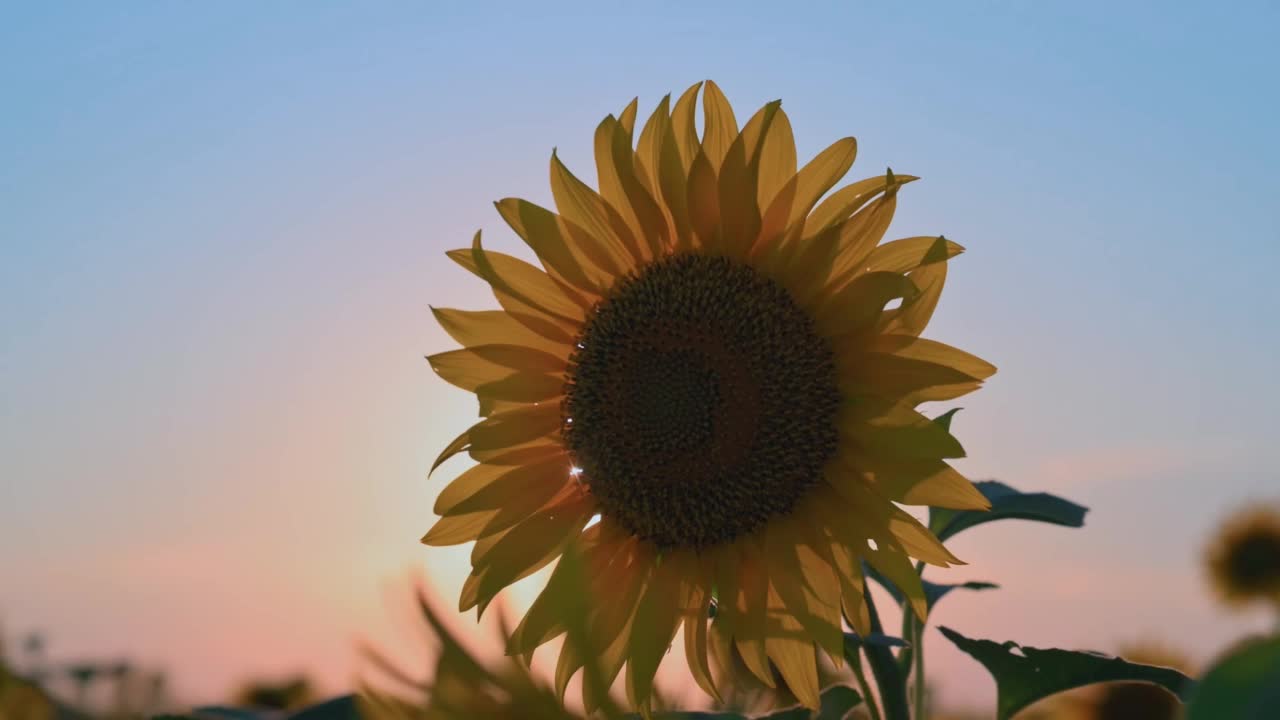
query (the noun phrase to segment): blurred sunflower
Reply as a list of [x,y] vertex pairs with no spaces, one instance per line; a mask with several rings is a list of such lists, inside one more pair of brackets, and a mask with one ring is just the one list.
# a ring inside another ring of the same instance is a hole
[[[945,461],[964,454],[948,430],[913,409],[921,402],[952,399],[976,389],[995,369],[971,354],[919,337],[937,305],[949,260],[963,249],[942,237],[911,237],[881,244],[903,185],[917,178],[888,172],[827,193],[853,165],[857,142],[842,138],[798,170],[790,123],[777,102],[768,103],[741,128],[720,89],[708,80],[703,97],[704,132],[694,130],[699,82],[675,102],[665,97],[633,141],[637,103],[598,125],[594,145],[599,191],[578,180],[552,152],[549,176],[558,214],[521,199],[501,199],[497,211],[539,258],[542,268],[483,248],[478,232],[471,247],[448,256],[490,284],[502,311],[433,310],[444,329],[465,348],[428,358],[442,379],[477,394],[483,419],[450,443],[432,467],[463,451],[479,462],[443,489],[434,508],[441,518],[422,539],[431,546],[475,542],[459,607],[484,609],[501,589],[551,563],[571,541],[580,545],[592,588],[587,630],[602,649],[603,688],[583,683],[589,709],[626,664],[628,698],[645,708],[658,664],[681,624],[691,675],[715,697],[707,647],[734,647],[759,680],[773,686],[772,661],[795,696],[811,708],[818,705],[815,644],[842,663],[841,609],[857,631],[868,631],[861,565],[864,560],[900,586],[923,616],[926,600],[911,558],[940,566],[960,562],[896,502],[975,510],[989,506],[983,496]],[[510,641],[509,652],[526,656],[565,630],[554,600],[565,584],[555,571]],[[561,652],[555,676],[560,694],[583,661],[574,652]]]
[[1280,506],[1263,506],[1239,511],[1224,522],[1207,550],[1207,566],[1217,592],[1227,604],[1240,606],[1259,599],[1280,605]]

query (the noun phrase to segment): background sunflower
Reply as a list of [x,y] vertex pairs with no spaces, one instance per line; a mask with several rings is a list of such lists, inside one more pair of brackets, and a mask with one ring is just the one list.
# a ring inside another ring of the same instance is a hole
[[1257,602],[1271,603],[1280,611],[1280,505],[1264,504],[1249,507],[1238,511],[1225,520],[1207,548],[1206,555],[1207,570],[1218,596],[1228,605],[1238,607]]

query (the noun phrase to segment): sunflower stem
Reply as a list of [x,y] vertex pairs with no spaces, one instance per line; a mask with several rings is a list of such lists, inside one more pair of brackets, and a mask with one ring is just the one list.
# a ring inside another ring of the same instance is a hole
[[[862,659],[860,655],[853,658],[848,658],[850,666],[857,681],[865,703],[872,720],[883,720],[878,706],[878,702],[872,694],[864,672],[862,668]],[[854,662],[855,658],[858,662]]]
[[[888,647],[878,644],[864,643],[863,648],[875,677],[886,720],[911,720],[904,676]],[[870,628],[873,634],[883,634],[883,630],[870,590],[871,583],[867,582],[864,588],[864,595],[868,611]]]
[[[910,641],[912,645],[913,653],[912,657],[913,663],[912,674],[914,678],[913,693],[913,703],[915,715],[918,720],[924,720],[926,716],[925,671],[925,660],[923,646],[924,630],[927,619],[919,619],[904,601],[903,611],[910,619],[912,631]],[[920,562],[916,566],[917,573],[923,576],[924,563]]]
[[927,717],[926,712],[926,704],[924,674],[925,665],[923,647],[924,621],[913,617],[912,624],[913,631],[911,641],[914,649],[913,660],[914,667],[912,673],[914,680],[913,689],[914,693],[913,702],[915,715],[918,720],[923,720]]

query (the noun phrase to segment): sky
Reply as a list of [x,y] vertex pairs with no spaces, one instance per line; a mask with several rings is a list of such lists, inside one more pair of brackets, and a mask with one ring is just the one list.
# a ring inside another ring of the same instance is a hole
[[[892,169],[924,178],[902,191],[892,237],[942,233],[964,245],[928,336],[972,350],[1001,368],[982,391],[966,398],[953,427],[970,455],[958,465],[968,475],[1060,494],[1092,508],[1082,530],[1010,522],[983,526],[951,543],[969,566],[933,573],[934,580],[995,580],[1002,590],[948,597],[936,620],[975,637],[1112,651],[1136,640],[1158,637],[1201,662],[1268,618],[1221,611],[1204,583],[1200,553],[1217,524],[1231,509],[1280,495],[1274,456],[1280,293],[1270,266],[1280,260],[1277,133],[1280,9],[1273,3],[1065,2],[771,3],[102,3],[5,4],[0,14],[0,620],[8,634],[42,630],[56,660],[128,657],[170,671],[177,692],[194,703],[218,699],[244,677],[307,670],[334,692],[350,684],[359,639],[407,644],[387,599],[411,572],[425,573],[450,605],[467,571],[468,549],[421,547],[434,496],[461,464],[426,478],[437,451],[475,418],[474,400],[433,375],[422,356],[452,347],[427,307],[495,308],[483,285],[444,257],[482,227],[495,248],[524,253],[489,203],[512,194],[549,206],[546,164],[552,148],[584,178],[593,178],[592,130],[637,95],[644,115],[666,94],[713,77],[743,117],[781,97],[805,158],[850,133],[860,141],[851,180]],[[929,665],[943,702],[981,707],[995,697],[984,671],[931,632]]]

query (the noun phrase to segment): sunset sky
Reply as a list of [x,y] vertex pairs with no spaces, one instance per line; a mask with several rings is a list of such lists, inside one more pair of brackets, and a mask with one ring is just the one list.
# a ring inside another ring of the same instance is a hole
[[[970,476],[1063,495],[1092,508],[1083,530],[1012,523],[986,526],[952,543],[967,565],[931,577],[998,581],[1003,590],[947,598],[936,620],[982,638],[1106,650],[1143,638],[1161,638],[1200,661],[1267,618],[1220,611],[1202,581],[1200,551],[1224,512],[1280,493],[1275,451],[1280,392],[1280,291],[1271,264],[1280,262],[1277,4],[1029,3],[511,3],[501,6],[433,3],[13,3],[0,10],[0,622],[8,635],[40,629],[57,660],[127,657],[169,670],[183,699],[217,701],[243,676],[308,670],[333,692],[348,686],[361,637],[396,646],[398,622],[383,597],[414,568],[430,576],[450,606],[466,573],[469,548],[423,548],[434,495],[464,464],[458,460],[427,480],[430,459],[476,416],[473,398],[435,378],[422,356],[451,347],[427,307],[495,308],[483,285],[444,257],[482,227],[495,247],[528,256],[489,203],[514,194],[548,206],[547,164],[552,148],[584,178],[593,178],[592,130],[638,94],[643,116],[666,94],[713,77],[743,117],[781,97],[805,159],[844,134],[859,138],[855,178],[895,170],[924,178],[902,191],[893,237],[942,233],[964,245],[928,336],[970,349],[1001,368],[982,391],[965,399],[953,427],[970,455],[958,465]],[[978,706],[995,698],[985,672],[932,632],[928,659],[943,702]]]

